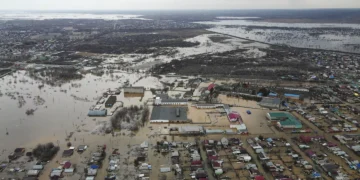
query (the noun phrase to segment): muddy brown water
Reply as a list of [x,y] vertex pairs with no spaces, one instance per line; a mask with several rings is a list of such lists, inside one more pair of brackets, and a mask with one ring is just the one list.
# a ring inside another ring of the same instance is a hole
[[[100,77],[89,74],[85,75],[83,79],[65,83],[60,86],[53,87],[46,84],[40,90],[38,86],[44,83],[33,79],[28,76],[25,71],[18,71],[10,75],[6,76],[0,79],[0,91],[3,95],[0,98],[0,150],[4,151],[0,156],[0,160],[4,160],[11,151],[17,147],[24,147],[31,148],[38,143],[54,142],[55,144],[59,141],[60,144],[65,142],[65,136],[74,131],[76,136],[81,135],[85,136],[91,134],[85,131],[92,131],[98,121],[108,121],[111,117],[88,117],[87,114],[90,106],[95,104],[97,100],[103,93],[109,89],[113,90],[122,86],[121,80],[128,79],[132,85],[139,77],[144,76],[143,74],[114,73],[114,77],[106,74]],[[146,100],[151,97],[151,92],[146,91],[145,96],[141,102],[139,97],[125,98],[122,92],[118,97],[118,101],[122,101],[125,106],[136,105],[143,105]],[[45,100],[45,103],[41,105],[36,105],[33,101],[34,96],[39,96]],[[18,96],[23,96],[26,102],[20,109],[18,106]],[[25,113],[27,109],[36,109],[35,114],[27,116]],[[152,82],[145,81],[141,84],[136,85],[152,86]],[[11,93],[16,99],[11,98],[7,93]],[[116,75],[122,78],[117,79]],[[78,128],[82,132],[77,132]],[[73,84],[80,85],[75,87]],[[65,94],[64,90],[68,91]]]

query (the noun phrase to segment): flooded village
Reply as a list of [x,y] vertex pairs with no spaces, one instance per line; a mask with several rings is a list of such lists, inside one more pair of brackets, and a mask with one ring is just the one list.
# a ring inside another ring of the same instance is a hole
[[51,19],[23,20],[2,20],[0,26],[1,45],[0,77],[0,179],[43,180],[55,179],[74,180],[147,180],[183,180],[187,179],[206,180],[256,180],[319,179],[352,180],[360,178],[359,146],[360,138],[359,80],[358,71],[360,55],[353,52],[343,52],[318,49],[304,49],[288,46],[280,46],[245,38],[215,32],[207,25],[179,20],[169,21],[158,19],[154,16],[98,16],[64,20],[62,15],[52,15]]

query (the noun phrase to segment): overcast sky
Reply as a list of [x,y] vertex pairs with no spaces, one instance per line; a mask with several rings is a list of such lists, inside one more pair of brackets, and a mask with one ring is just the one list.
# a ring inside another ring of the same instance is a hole
[[360,8],[360,0],[0,0],[0,9],[5,10],[138,10],[181,9],[292,9],[315,8]]

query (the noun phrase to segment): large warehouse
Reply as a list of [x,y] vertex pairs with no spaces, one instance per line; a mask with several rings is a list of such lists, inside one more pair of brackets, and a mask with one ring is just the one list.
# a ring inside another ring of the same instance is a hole
[[160,106],[158,105],[173,106],[187,106],[188,102],[188,100],[186,99],[175,99],[171,98],[166,94],[157,94],[154,101],[154,105]]
[[187,117],[187,107],[170,107],[158,106],[154,106],[152,112],[150,120],[151,123],[185,123],[189,122],[188,118]]
[[258,104],[262,107],[272,109],[278,109],[280,108],[280,104],[281,102],[280,98],[263,98]]
[[124,94],[137,94],[143,96],[145,92],[145,88],[143,87],[124,87]]
[[290,113],[284,112],[268,112],[266,116],[269,120],[274,122],[275,121],[278,126],[278,127],[286,129],[297,129],[302,128],[302,123],[292,115]]

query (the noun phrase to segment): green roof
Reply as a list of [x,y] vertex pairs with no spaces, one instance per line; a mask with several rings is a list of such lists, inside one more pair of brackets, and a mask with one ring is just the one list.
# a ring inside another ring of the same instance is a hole
[[277,120],[285,118],[285,117],[290,118],[296,118],[289,113],[285,112],[270,112],[267,114],[269,114],[272,120]]
[[297,119],[291,114],[286,112],[271,112],[269,113],[271,120],[279,121],[280,125],[283,126],[295,126],[297,128],[302,128],[302,126],[301,122]]

